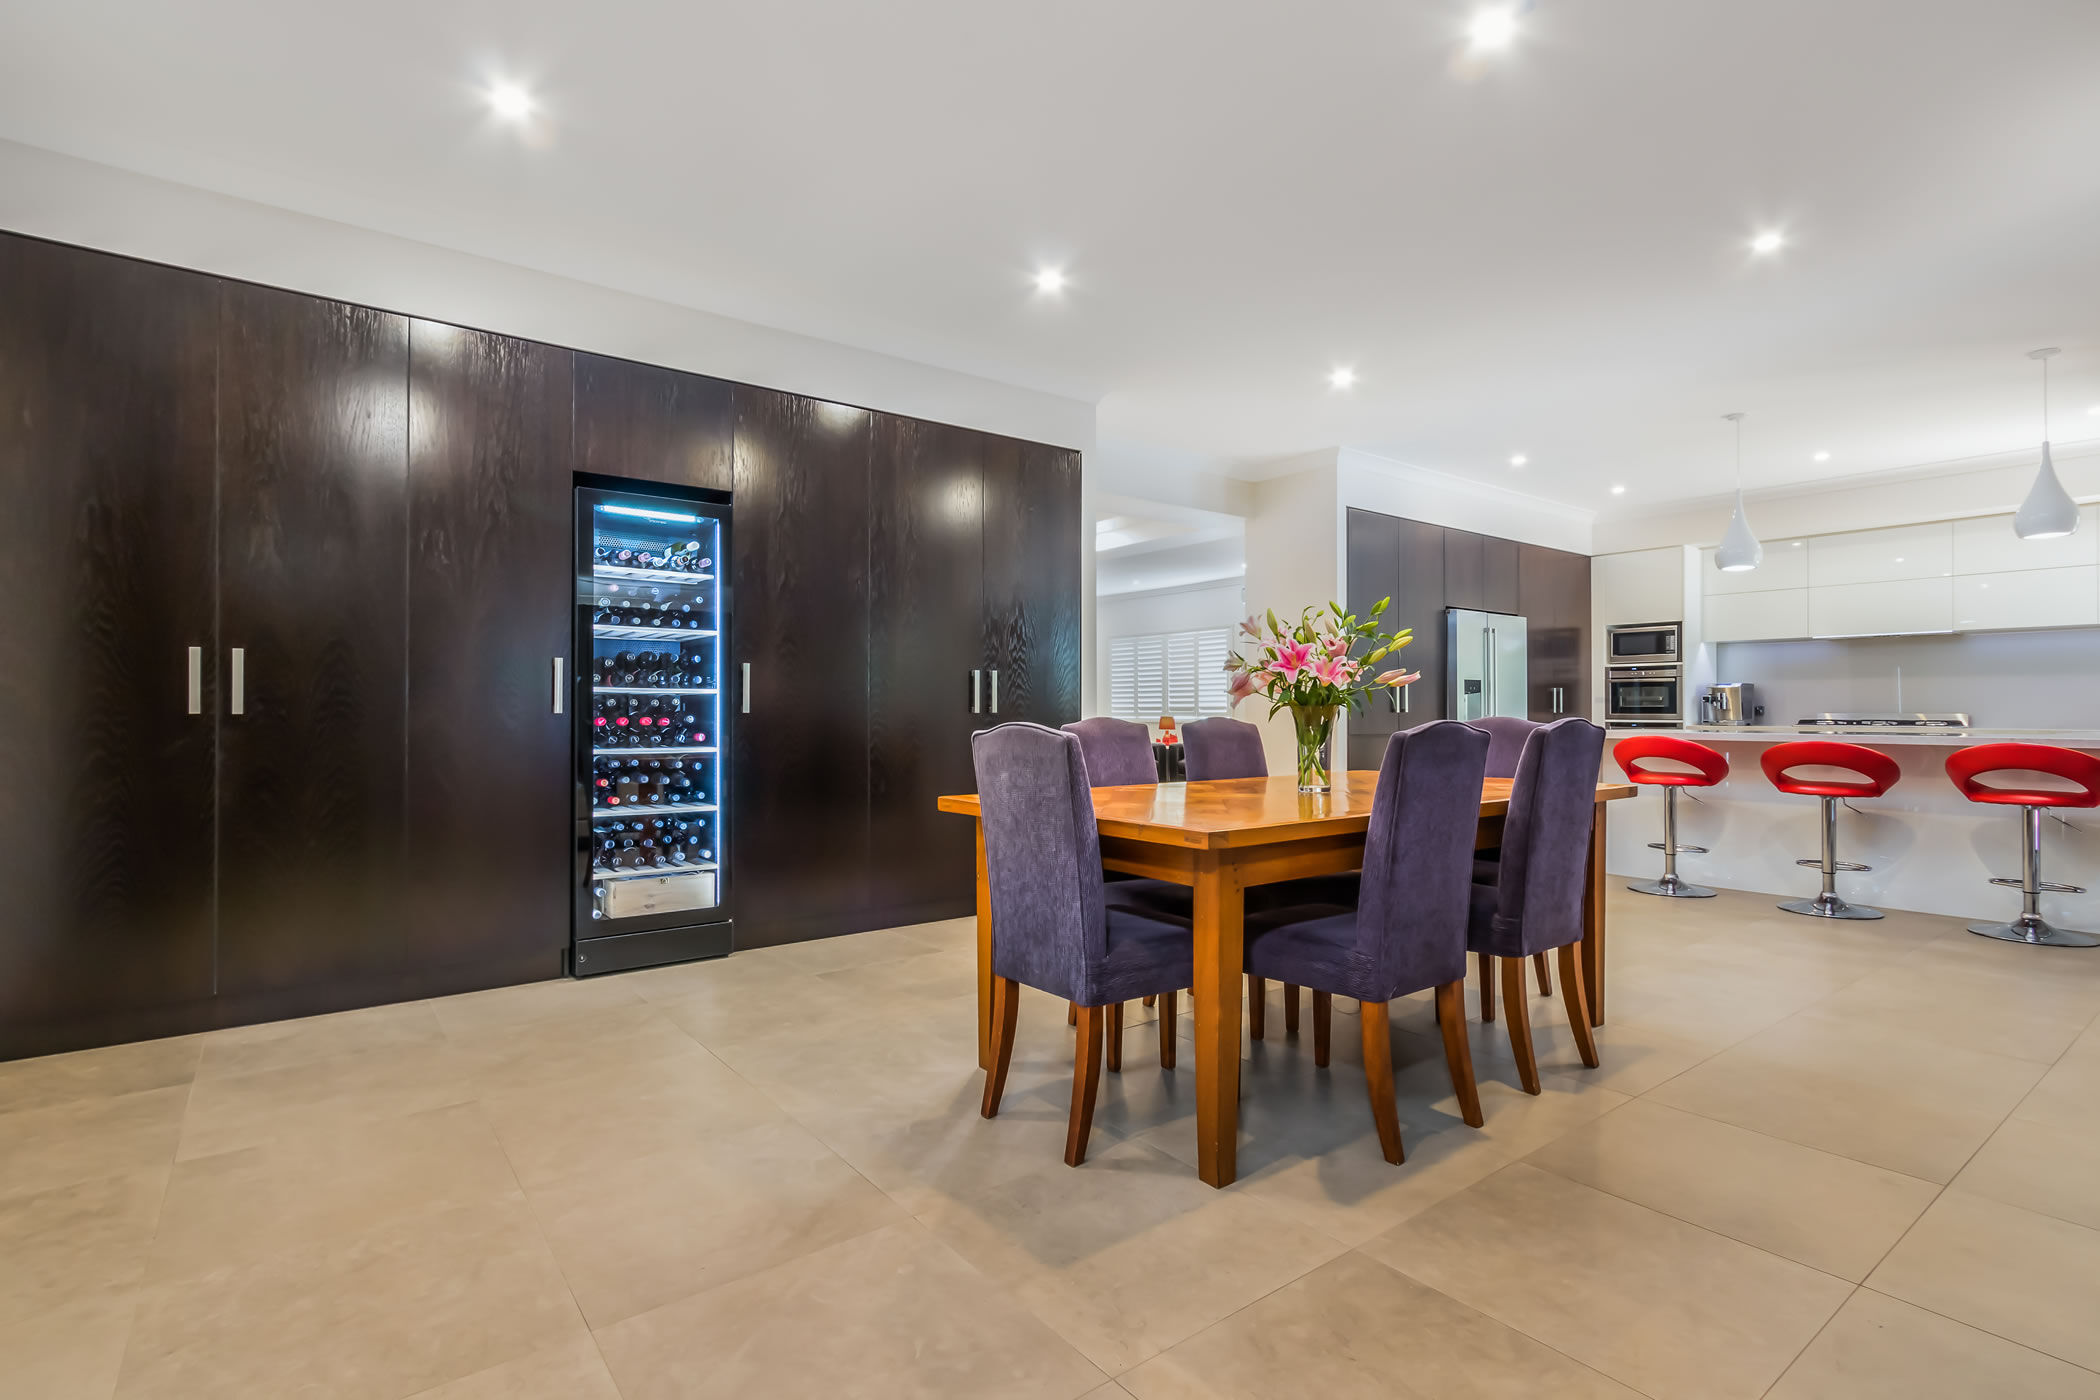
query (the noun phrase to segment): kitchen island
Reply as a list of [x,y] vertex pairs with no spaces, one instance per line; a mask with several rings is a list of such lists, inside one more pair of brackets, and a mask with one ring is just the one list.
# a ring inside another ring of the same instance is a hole
[[[1989,885],[1992,876],[2018,877],[2021,865],[2018,822],[2010,809],[1967,802],[1944,775],[1945,758],[1955,749],[1996,741],[2046,744],[2100,754],[2100,729],[2035,730],[1983,727],[1926,728],[1865,726],[1834,729],[1810,725],[1739,726],[1692,724],[1674,730],[1608,727],[1604,776],[1620,778],[1610,746],[1632,734],[1669,732],[1718,749],[1730,759],[1730,778],[1711,788],[1684,790],[1679,807],[1679,842],[1710,848],[1710,854],[1680,856],[1679,872],[1696,883],[1799,899],[1814,893],[1819,876],[1793,862],[1819,852],[1819,803],[1773,790],[1758,765],[1763,749],[1777,743],[1816,739],[1858,744],[1886,754],[1898,763],[1903,777],[1881,798],[1848,803],[1839,815],[1840,858],[1874,866],[1870,872],[1839,875],[1839,893],[1854,903],[1972,918],[2008,918],[2018,910],[2019,891]],[[2044,880],[2087,887],[2089,893],[2043,895],[2044,915],[2062,927],[2100,931],[2100,809],[2071,810],[2044,818],[2042,842]],[[1661,868],[1661,854],[1647,845],[1661,839],[1662,803],[1659,789],[1618,807],[1608,832],[1607,869],[1613,875],[1651,880]],[[1686,918],[1698,918],[1697,905],[1688,902]]]

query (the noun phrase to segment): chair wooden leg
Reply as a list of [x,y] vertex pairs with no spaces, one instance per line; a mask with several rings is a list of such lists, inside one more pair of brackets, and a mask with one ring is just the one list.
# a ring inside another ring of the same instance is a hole
[[993,977],[992,984],[991,1028],[993,1041],[991,1062],[988,1066],[980,1113],[987,1119],[995,1117],[999,1109],[1008,1073],[1015,1038],[1020,987],[1012,979]]
[[1540,995],[1549,998],[1552,994],[1552,984],[1547,953],[1542,952],[1534,955],[1533,961]]
[[1462,979],[1440,985],[1436,990],[1436,1002],[1448,1068],[1464,1121],[1475,1128],[1483,1126],[1484,1122],[1470,1051],[1469,1039],[1463,1005],[1465,987]]
[[1285,1032],[1288,1037],[1297,1037],[1300,1026],[1300,987],[1296,984],[1285,983],[1283,990],[1283,998],[1285,1022]]
[[1076,1167],[1084,1163],[1100,1081],[1104,1044],[1105,1007],[1083,1007],[1078,1010],[1078,1034],[1076,1038],[1073,1085],[1065,1160],[1068,1166]]
[[1142,1005],[1147,1008],[1154,1007],[1156,1002],[1156,995],[1146,995],[1142,1000]]
[[1578,943],[1561,946],[1559,953],[1563,996],[1582,1062],[1587,1067],[1599,1067],[1600,1060],[1588,1014],[1587,988],[1584,981]]
[[1265,979],[1249,974],[1247,978],[1249,1037],[1256,1042],[1265,1039],[1266,985]]
[[1405,1159],[1398,1119],[1391,1059],[1388,1006],[1382,1002],[1361,1002],[1359,1011],[1364,1067],[1371,1109],[1384,1157],[1390,1164],[1401,1164]]
[[1331,994],[1314,989],[1311,1000],[1314,1036],[1314,1054],[1316,1066],[1323,1068],[1329,1066],[1331,1045]]
[[1495,1004],[1496,990],[1494,982],[1494,960],[1489,954],[1481,953],[1477,955],[1480,983],[1480,1004],[1481,1018],[1484,1023],[1492,1023],[1495,1019]]
[[1177,1031],[1176,1026],[1178,993],[1170,991],[1159,997],[1158,1031],[1160,1064],[1163,1069],[1172,1070],[1176,1067],[1177,1045]]
[[1106,1037],[1105,1068],[1109,1071],[1119,1073],[1121,1068],[1123,1032],[1123,1004],[1119,1002],[1105,1007],[1106,1023]]
[[1541,1093],[1528,1016],[1528,991],[1526,975],[1526,959],[1505,957],[1502,961],[1503,1008],[1508,1024],[1508,1032],[1522,1087],[1529,1094],[1537,1095]]
[[1076,1026],[1078,1023],[1078,1007],[1076,1003],[1068,1002],[1068,1025]]

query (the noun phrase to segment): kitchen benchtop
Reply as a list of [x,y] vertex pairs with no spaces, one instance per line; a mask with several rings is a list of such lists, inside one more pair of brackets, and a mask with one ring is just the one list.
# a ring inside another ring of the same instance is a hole
[[1690,724],[1674,728],[1609,726],[1606,733],[1614,738],[1646,733],[1681,734],[1705,740],[1768,743],[1801,739],[1821,739],[1877,745],[1893,744],[1955,747],[1994,742],[2020,742],[2100,750],[2100,729],[2024,729],[1981,727],[1955,728],[1909,727],[1764,725],[1752,726]]

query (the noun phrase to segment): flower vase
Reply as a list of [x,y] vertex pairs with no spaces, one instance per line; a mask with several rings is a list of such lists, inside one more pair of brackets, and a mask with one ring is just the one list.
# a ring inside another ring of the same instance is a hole
[[1333,728],[1338,707],[1330,705],[1294,705],[1290,707],[1294,718],[1299,792],[1331,792],[1330,751]]

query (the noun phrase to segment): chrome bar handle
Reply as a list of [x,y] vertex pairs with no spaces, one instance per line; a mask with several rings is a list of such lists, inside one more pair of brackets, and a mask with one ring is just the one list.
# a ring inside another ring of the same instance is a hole
[[187,648],[187,714],[198,715],[202,713],[202,688],[203,648],[196,646]]
[[554,715],[564,714],[564,658],[554,657],[552,663],[552,707]]
[[995,715],[999,713],[999,673],[997,669],[989,670],[990,685],[990,697],[989,712]]
[[976,714],[982,713],[981,693],[982,681],[982,670],[974,669],[971,672],[971,713]]
[[1402,686],[1400,690],[1401,703],[1400,708],[1403,714],[1411,712],[1411,686]]
[[229,712],[237,716],[245,714],[245,652],[243,648],[231,648],[230,655],[231,690]]
[[741,669],[742,685],[741,712],[747,714],[751,712],[752,687],[751,677],[752,667],[750,662],[744,662]]

